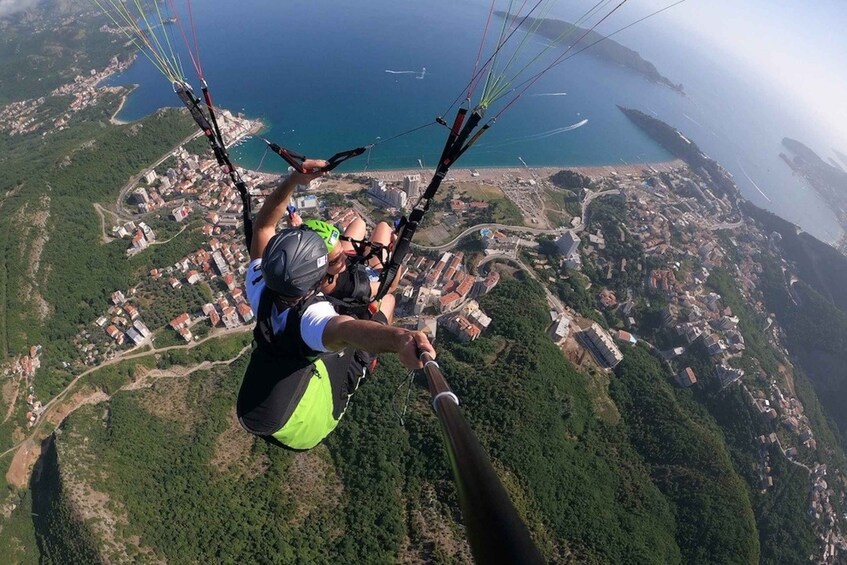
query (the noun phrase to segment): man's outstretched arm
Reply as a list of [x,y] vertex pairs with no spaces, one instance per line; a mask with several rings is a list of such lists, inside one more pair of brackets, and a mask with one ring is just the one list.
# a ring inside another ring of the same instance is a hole
[[336,316],[328,322],[323,333],[323,342],[326,349],[337,350],[349,347],[375,353],[391,352],[397,353],[402,364],[409,369],[418,369],[422,367],[419,357],[422,352],[427,352],[434,358],[436,353],[426,335],[422,332],[393,327],[367,320],[360,320],[347,316]]
[[[292,193],[297,185],[302,184],[306,185],[313,179],[322,175],[323,173],[304,174],[295,171],[281,181],[275,190],[267,197],[255,219],[253,235],[250,252],[251,260],[261,257],[270,239],[275,235],[277,225],[284,215]],[[302,164],[308,169],[320,168],[326,165],[326,161],[320,160],[307,160]]]

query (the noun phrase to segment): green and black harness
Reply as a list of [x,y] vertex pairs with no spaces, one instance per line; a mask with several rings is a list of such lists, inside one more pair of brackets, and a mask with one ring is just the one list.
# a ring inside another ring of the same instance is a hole
[[[293,306],[286,305],[271,289],[264,288],[260,299],[254,336],[254,349],[238,395],[237,412],[240,423],[247,431],[275,444],[298,450],[312,449],[334,430],[345,411],[351,396],[372,365],[373,358],[370,354],[350,348],[337,352],[326,353],[313,350],[303,340],[300,329],[302,317],[308,307],[327,298],[320,296],[314,296]],[[274,334],[271,322],[274,304],[279,312],[288,309],[285,327],[279,334]]]

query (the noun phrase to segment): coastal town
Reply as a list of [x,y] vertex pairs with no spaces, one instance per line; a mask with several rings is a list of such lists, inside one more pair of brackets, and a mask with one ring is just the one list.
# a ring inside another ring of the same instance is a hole
[[[804,407],[794,391],[781,328],[764,308],[757,282],[763,267],[755,261],[756,250],[776,248],[779,234],[766,234],[743,216],[734,202],[680,160],[650,165],[574,169],[474,169],[451,171],[431,222],[424,228],[397,289],[399,324],[426,332],[434,340],[444,331],[460,342],[472,342],[484,334],[493,321],[477,301],[507,275],[520,271],[543,284],[550,309],[549,335],[569,360],[587,374],[611,373],[629,347],[642,343],[659,354],[676,386],[686,389],[712,382],[719,388],[742,387],[751,410],[769,432],[758,437],[760,487],[763,493],[780,487],[772,472],[774,457],[781,457],[809,474],[808,513],[820,541],[822,563],[833,562],[847,547],[837,509],[847,503],[844,474],[819,460],[817,440]],[[81,371],[141,350],[192,342],[217,333],[251,331],[255,315],[245,297],[243,278],[249,258],[242,241],[241,198],[213,157],[179,148],[122,189],[114,211],[104,217],[103,241],[125,240],[128,259],[190,233],[197,233],[202,244],[173,263],[157,266],[132,288],[112,289],[109,307],[73,338],[79,357],[64,362],[68,370]],[[298,187],[291,203],[302,217],[322,217],[343,228],[358,217],[369,226],[407,213],[422,195],[432,171],[414,170],[332,175]],[[0,110],[0,129],[11,136],[63,130],[77,113],[96,104],[105,95],[126,95],[126,88],[97,86],[106,78],[130,64],[114,57],[106,68],[82,74],[49,94],[69,101],[61,113],[43,111],[47,97],[8,104]],[[782,354],[786,362],[770,373],[749,352],[740,312],[709,283],[713,270],[727,270],[737,282],[739,295],[769,345]],[[42,347],[33,344],[28,355],[15,356],[2,370],[27,397],[26,427],[35,425],[45,408],[34,387]],[[262,129],[262,123],[222,110],[218,119],[225,139],[240,144]],[[276,184],[276,176],[243,169],[242,176],[257,209]],[[591,298],[589,308],[573,305],[561,290],[563,280]],[[607,202],[623,202],[623,215],[611,222],[595,211]],[[557,205],[562,193],[569,204]]]
[[[845,476],[818,460],[816,437],[786,374],[768,374],[748,351],[738,312],[709,283],[711,270],[727,268],[736,279],[745,305],[750,305],[770,345],[783,352],[779,327],[763,308],[756,285],[761,269],[752,250],[775,245],[774,240],[743,218],[726,196],[719,197],[679,160],[653,166],[571,172],[569,188],[556,187],[554,171],[510,170],[456,171],[449,194],[439,206],[450,235],[460,233],[445,245],[418,246],[397,289],[399,323],[428,333],[433,338],[446,331],[459,341],[474,341],[493,323],[476,299],[495,288],[503,274],[521,270],[545,285],[550,309],[550,336],[574,364],[584,370],[610,372],[623,358],[625,349],[641,342],[659,353],[677,387],[692,388],[712,379],[720,388],[743,386],[752,410],[771,431],[759,438],[761,491],[778,488],[770,469],[776,454],[809,472],[808,518],[816,524],[824,563],[844,549],[843,522],[832,502],[845,503]],[[74,339],[80,359],[68,363],[91,367],[143,348],[191,342],[216,332],[250,331],[255,316],[242,288],[248,257],[243,242],[239,195],[212,158],[192,154],[180,146],[164,163],[143,173],[136,185],[125,187],[118,208],[130,215],[103,227],[107,238],[125,240],[128,258],[163,243],[147,219],[155,215],[176,238],[187,230],[198,231],[204,243],[172,264],[158,266],[134,287],[112,290],[109,307]],[[292,202],[302,216],[323,217],[342,228],[358,217],[373,226],[374,218],[389,218],[407,212],[425,188],[426,171],[396,173],[348,174],[318,179],[297,189]],[[476,199],[466,183],[500,189],[507,197],[523,186],[536,196],[511,200],[524,220],[522,226],[493,222],[490,200]],[[543,216],[544,190],[567,190],[579,203],[581,211],[556,228]],[[589,311],[569,305],[556,290],[558,280],[576,279],[594,299]],[[243,178],[258,207],[276,183],[272,175],[242,170]],[[261,124],[225,112],[221,120],[229,139],[240,139],[256,131]],[[13,370],[31,390],[38,357],[34,347],[32,356],[18,360]],[[594,212],[598,204],[625,201],[623,222],[611,224]],[[658,326],[642,333],[644,307],[652,301],[663,304]],[[43,404],[31,394],[28,426],[36,422]],[[696,371],[687,361],[698,354],[708,360],[708,372]],[[162,318],[162,303],[183,305],[172,317]],[[664,335],[663,344],[651,343],[650,336]],[[630,244],[638,247],[638,255],[626,256]]]
[[[74,114],[94,106],[106,95],[126,95],[127,89],[121,86],[101,86],[100,83],[107,78],[128,68],[135,58],[131,58],[123,61],[114,56],[109,64],[101,70],[91,69],[86,73],[77,75],[71,83],[65,84],[55,89],[47,96],[14,102],[0,108],[0,132],[13,137],[40,131],[43,137],[66,129]],[[52,98],[65,98],[68,106],[57,114],[54,110],[47,108],[47,101]]]
[[[783,352],[779,327],[763,308],[756,289],[761,266],[754,261],[754,250],[777,243],[743,218],[726,195],[720,197],[679,161],[644,168],[590,171],[570,188],[584,210],[557,228],[542,222],[543,188],[552,189],[551,171],[505,170],[457,171],[451,181],[500,187],[507,196],[523,186],[529,194],[514,202],[525,225],[498,225],[489,214],[490,203],[453,189],[442,204],[442,223],[463,235],[446,246],[418,247],[397,289],[399,323],[427,332],[433,339],[443,330],[461,341],[473,341],[485,332],[492,321],[476,300],[497,285],[504,265],[517,266],[547,286],[551,322],[550,336],[576,366],[610,372],[623,358],[625,349],[641,341],[660,353],[678,387],[693,387],[710,378],[722,388],[740,385],[748,395],[751,408],[772,431],[758,439],[762,447],[759,471],[762,491],[775,488],[769,459],[774,445],[782,457],[810,472],[808,519],[815,521],[827,559],[844,544],[832,497],[845,501],[844,477],[816,459],[816,437],[786,374],[769,374],[749,355],[738,313],[708,283],[712,269],[729,269],[737,281],[743,302],[751,306],[770,345]],[[242,240],[239,195],[214,161],[178,148],[164,165],[143,174],[138,184],[125,191],[123,204],[133,217],[110,226],[109,237],[125,239],[129,257],[161,242],[144,218],[158,212],[176,225],[199,230],[205,243],[175,263],[154,268],[136,287],[114,290],[109,309],[76,337],[81,363],[90,367],[152,343],[188,343],[215,331],[249,331],[255,315],[245,297],[242,281],[248,259]],[[373,226],[374,217],[392,217],[405,212],[422,194],[425,171],[330,177],[299,187],[292,201],[302,216],[322,216],[342,228],[358,217]],[[550,291],[561,277],[582,276],[596,299],[593,315],[586,316]],[[197,302],[185,302],[184,310],[164,321],[157,312],[149,324],[145,311],[165,293],[179,294],[183,286],[199,288]],[[646,333],[663,333],[672,346],[662,347],[641,336],[642,307],[651,300],[663,303],[659,326]],[[591,203],[622,196],[626,204],[626,220],[613,226],[593,218]],[[259,205],[275,184],[271,175],[243,171],[245,182]],[[257,124],[225,112],[222,122],[229,139],[240,139],[257,130]],[[686,364],[693,351],[703,355],[711,368],[705,375]],[[347,194],[351,205],[324,205],[329,194]],[[624,250],[628,241],[644,252],[628,258]],[[463,247],[466,238],[479,242],[475,248]],[[640,285],[621,286],[621,281],[641,281]],[[28,417],[38,418],[37,405]]]

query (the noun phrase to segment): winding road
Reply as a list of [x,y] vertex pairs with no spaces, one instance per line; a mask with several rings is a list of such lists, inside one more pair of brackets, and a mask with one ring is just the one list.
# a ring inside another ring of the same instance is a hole
[[562,228],[551,230],[544,229],[493,223],[479,224],[468,228],[448,242],[437,246],[426,246],[413,243],[412,246],[417,249],[433,251],[442,251],[451,249],[462,239],[475,232],[486,228],[525,233],[529,233],[538,235],[542,234],[555,235],[560,234],[566,228]]
[[127,210],[124,206],[124,202],[129,191],[136,186],[143,176],[166,160],[171,157],[175,149],[204,134],[201,130],[197,130],[174,146],[171,150],[137,174],[131,177],[121,189],[117,198],[116,205],[116,211],[118,216],[122,216],[126,219],[130,219],[134,217],[133,213]]
[[54,396],[51,400],[44,404],[37,423],[33,426],[27,438],[19,442],[0,454],[0,458],[17,449],[33,438],[47,420],[46,416],[49,410],[65,398],[80,379],[102,368],[128,360],[140,358],[166,351],[180,349],[191,349],[210,340],[220,338],[228,335],[252,331],[252,326],[240,326],[236,328],[220,330],[202,339],[189,344],[168,346],[159,349],[152,347],[148,350],[117,356],[85,371],[76,377],[61,391]]

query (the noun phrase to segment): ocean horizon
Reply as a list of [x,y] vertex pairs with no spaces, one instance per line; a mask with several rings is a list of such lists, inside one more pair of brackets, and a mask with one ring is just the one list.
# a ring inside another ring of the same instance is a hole
[[[378,143],[396,134],[431,122],[440,115],[451,123],[455,107],[447,114],[449,103],[462,94],[472,72],[488,4],[475,0],[459,5],[443,0],[435,0],[426,6],[401,4],[380,0],[357,7],[333,0],[319,5],[299,0],[284,5],[267,0],[233,5],[222,0],[210,0],[194,14],[204,71],[216,104],[265,123],[264,137],[310,157],[326,158],[339,151],[378,142],[372,151],[341,166],[339,172],[426,169],[437,160],[444,142],[445,129],[434,125],[384,144]],[[774,100],[766,104],[756,97],[759,86],[714,65],[695,49],[644,24],[615,37],[618,42],[643,54],[664,76],[685,85],[686,96],[649,81],[633,71],[592,58],[588,51],[551,70],[517,101],[457,164],[460,168],[583,167],[663,162],[673,157],[628,120],[616,105],[639,109],[673,125],[734,174],[739,189],[748,200],[795,223],[825,241],[835,241],[842,232],[828,206],[778,158],[782,136],[794,137],[815,146],[811,132],[802,131],[803,123]],[[168,83],[145,58],[141,57],[125,72],[110,78],[107,84],[138,84],[116,118],[132,122],[165,106],[181,106]],[[230,150],[236,164],[276,174],[288,166],[256,137]],[[527,48],[539,52],[546,44],[535,37]]]

